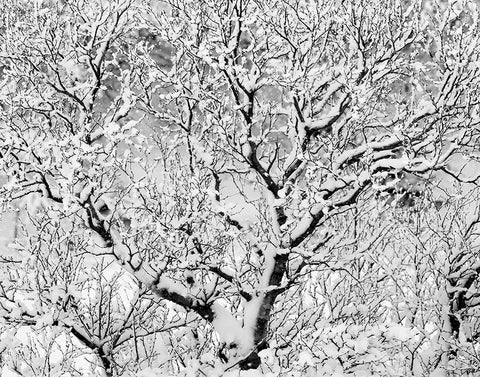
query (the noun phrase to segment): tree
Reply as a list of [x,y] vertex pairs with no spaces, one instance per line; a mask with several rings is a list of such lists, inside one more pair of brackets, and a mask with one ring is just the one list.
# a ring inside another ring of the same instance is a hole
[[[317,373],[323,361],[313,362],[302,334],[317,340],[311,328],[329,333],[327,322],[341,315],[374,324],[380,317],[341,299],[332,291],[344,285],[355,291],[352,297],[373,297],[378,291],[372,278],[380,266],[368,263],[368,251],[385,249],[387,229],[378,210],[380,202],[391,212],[414,206],[424,188],[440,177],[452,176],[461,182],[476,182],[478,177],[468,175],[475,161],[478,130],[478,24],[474,2],[334,1],[166,1],[154,6],[141,1],[53,1],[45,4],[13,3],[4,5],[2,47],[0,166],[8,181],[0,188],[4,212],[19,204],[23,209],[24,233],[14,241],[12,255],[3,259],[9,275],[3,284],[3,318],[9,326],[59,327],[96,354],[106,374],[122,374],[121,361],[114,359],[114,348],[128,345],[126,352],[136,352],[137,368],[162,367],[154,362],[159,333],[172,334],[170,326],[187,325],[196,317],[189,340],[202,346],[196,355],[188,345],[172,344],[166,349],[169,370],[209,374],[265,367],[270,356],[279,356],[274,371]],[[349,334],[357,341],[348,365],[339,351],[324,353],[336,369],[349,373],[388,370],[395,362],[350,362],[366,353],[365,339],[378,338],[377,348],[394,350],[399,336],[385,337],[387,328]],[[343,338],[346,328],[331,328],[331,339]],[[345,274],[353,278],[356,267],[358,276],[339,285],[331,281]],[[137,353],[139,341],[147,345],[141,356]],[[460,156],[467,158],[467,166],[459,165]],[[140,326],[151,321],[154,331]],[[88,316],[92,327],[82,324]],[[336,297],[327,303],[321,297]]]

